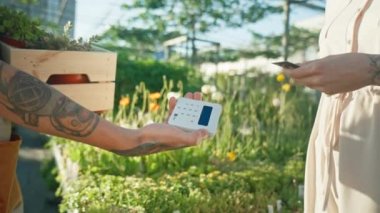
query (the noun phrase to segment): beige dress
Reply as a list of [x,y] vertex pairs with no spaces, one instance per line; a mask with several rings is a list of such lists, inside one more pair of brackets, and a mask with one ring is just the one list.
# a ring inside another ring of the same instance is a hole
[[[357,213],[380,212],[380,87],[368,86],[355,91],[331,96],[322,95],[308,148],[305,181],[305,212],[353,212]],[[357,52],[375,54],[380,54],[380,0],[327,0],[325,24],[320,35],[320,57],[350,52]]]

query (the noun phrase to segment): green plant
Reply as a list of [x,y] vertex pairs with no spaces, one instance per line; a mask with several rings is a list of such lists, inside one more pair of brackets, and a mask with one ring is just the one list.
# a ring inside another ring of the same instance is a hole
[[39,22],[29,17],[23,12],[10,9],[4,6],[0,6],[0,36],[14,39],[25,43],[25,48],[37,49],[60,50],[90,51],[90,50],[94,49],[92,44],[97,41],[97,37],[95,36],[86,41],[81,38],[75,39],[70,38],[68,33],[72,27],[71,22],[68,22],[64,27],[63,34],[56,34],[42,30]]
[[[139,212],[171,212],[175,211],[186,212],[260,212],[265,211],[266,207],[269,203],[275,203],[280,197],[281,188],[283,188],[281,179],[284,177],[280,169],[273,165],[253,165],[250,170],[234,172],[226,172],[214,171],[209,173],[193,174],[190,172],[180,172],[170,175],[165,174],[156,178],[134,176],[122,177],[124,176],[102,175],[97,174],[89,175],[82,175],[77,181],[71,182],[66,192],[63,193],[63,202],[59,209],[62,211],[71,211],[76,209],[80,212],[110,212],[113,210],[125,211],[138,208]],[[295,208],[292,206],[284,205],[284,210]],[[289,194],[290,198],[297,197],[297,194]]]
[[32,42],[27,43],[27,48],[36,49],[59,50],[85,51],[89,51],[93,49],[93,43],[97,41],[97,36],[95,36],[91,37],[88,41],[86,41],[81,38],[77,39],[78,40],[70,38],[68,32],[72,29],[72,25],[69,21],[64,27],[63,34],[59,34],[51,33],[44,32],[39,38]]
[[[305,159],[306,142],[313,122],[317,101],[313,94],[308,93],[294,86],[291,90],[286,92],[281,90],[282,85],[276,81],[274,76],[251,73],[251,77],[243,76],[236,77],[226,76],[220,76],[214,81],[224,96],[219,102],[223,105],[223,111],[216,137],[211,138],[200,147],[189,151],[181,150],[167,154],[144,157],[148,173],[153,173],[162,169],[166,171],[171,168],[175,170],[188,168],[194,165],[202,168],[202,164],[218,166],[223,164],[228,153],[233,152],[237,154],[237,160],[241,163],[247,160],[251,162],[260,161],[272,162],[281,165],[295,157]],[[157,110],[151,111],[150,106],[151,101],[150,93],[145,84],[138,85],[134,94],[124,97],[129,101],[119,109],[113,122],[125,127],[136,128],[143,126],[148,122],[161,122],[166,118],[167,110],[167,95],[173,88],[173,82],[164,80],[164,86],[159,94],[159,98],[153,102],[159,105]],[[79,147],[70,145],[73,149],[68,153],[81,153],[86,150],[85,158],[78,154],[76,160],[87,163],[83,164],[95,166],[107,159],[111,159],[104,165],[112,165],[112,155],[102,157],[98,152],[94,152],[94,158],[90,157],[92,152],[90,148],[83,149]],[[215,101],[212,94],[204,93],[204,100]],[[123,160],[119,159],[114,161],[116,165]],[[205,172],[209,169],[200,169]],[[302,129],[307,131],[298,131]],[[215,162],[210,164],[211,160]],[[195,159],[199,159],[198,163]]]
[[[277,200],[282,200],[283,212],[302,212],[302,201],[298,194],[299,185],[303,183],[304,163],[307,141],[318,102],[315,94],[293,85],[283,76],[268,75],[253,70],[245,74],[237,76],[219,75],[203,86],[203,99],[223,104],[223,110],[217,134],[196,147],[139,157],[125,158],[81,144],[74,143],[61,139],[53,139],[63,145],[64,155],[79,165],[79,180],[71,183],[69,189],[63,195],[62,211],[75,209],[85,212],[172,212],[178,210],[182,212],[265,212],[268,204],[276,205]],[[123,94],[125,100],[112,122],[127,128],[137,128],[149,122],[160,122],[165,119],[167,112],[167,93],[173,89],[173,81],[164,80],[158,95],[154,93],[155,101],[160,107],[156,110],[150,110],[149,103],[154,97],[144,83],[140,83],[132,95]]]
[[95,36],[91,37],[88,41],[86,41],[81,38],[77,39],[78,40],[70,38],[68,33],[71,29],[72,27],[71,22],[68,22],[64,27],[63,34],[45,33],[38,38],[38,39],[33,42],[27,43],[27,48],[37,49],[58,50],[62,50],[85,51],[89,51],[93,49],[93,43],[97,41],[97,37]]
[[196,70],[187,66],[181,66],[174,64],[161,62],[150,60],[131,61],[121,57],[118,57],[116,78],[115,101],[115,106],[117,111],[121,97],[128,95],[131,96],[135,92],[136,88],[140,83],[144,83],[146,89],[152,92],[159,92],[165,85],[165,78],[168,81],[173,81],[171,90],[180,91],[199,91],[202,84],[202,80],[200,74],[196,72]]
[[57,190],[59,186],[59,182],[57,180],[58,173],[58,169],[54,159],[47,159],[43,161],[41,167],[41,172],[42,176],[45,180],[49,189],[49,190],[53,191]]
[[40,28],[40,25],[38,21],[34,20],[27,16],[24,12],[13,10],[9,8],[4,6],[0,6],[0,36],[7,37],[26,42],[27,43],[32,43],[38,40],[44,33]]

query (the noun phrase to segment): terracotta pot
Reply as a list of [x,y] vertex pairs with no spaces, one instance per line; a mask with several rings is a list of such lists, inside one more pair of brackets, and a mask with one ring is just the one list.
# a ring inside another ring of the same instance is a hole
[[50,76],[47,82],[49,84],[73,84],[88,83],[90,82],[88,76],[84,74],[61,74],[57,75],[54,75]]
[[0,36],[0,40],[9,45],[17,48],[24,48],[26,47],[26,43],[24,41],[20,41],[9,37],[4,36]]

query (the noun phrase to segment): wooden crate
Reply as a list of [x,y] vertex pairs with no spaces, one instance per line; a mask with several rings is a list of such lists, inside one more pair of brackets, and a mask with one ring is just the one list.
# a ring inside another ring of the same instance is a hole
[[80,84],[61,84],[52,86],[85,107],[93,111],[105,111],[113,108],[116,70],[116,63],[117,57],[116,53],[101,51],[65,51],[43,50],[28,49],[16,48],[0,42],[1,49],[1,53],[0,57],[9,64],[36,77],[42,81],[47,82],[50,76],[54,75],[77,74],[85,74],[88,76],[90,83]]

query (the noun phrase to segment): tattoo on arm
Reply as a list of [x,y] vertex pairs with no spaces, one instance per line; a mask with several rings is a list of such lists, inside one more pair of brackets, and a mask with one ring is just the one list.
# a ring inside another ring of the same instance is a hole
[[31,76],[21,72],[17,72],[10,80],[8,84],[5,86],[6,94],[5,94],[8,98],[10,106],[7,108],[18,114],[23,119],[26,124],[34,126],[38,126],[38,120],[40,115],[39,111],[46,106],[51,98],[51,90],[47,87],[40,81],[36,79]]
[[138,146],[134,148],[126,150],[112,150],[114,153],[125,156],[138,156],[151,154],[164,151],[177,149],[182,148],[187,146],[185,146],[173,147],[168,145],[162,144],[161,144],[158,142],[148,142],[150,143],[145,143]]
[[374,70],[373,73],[373,84],[376,85],[380,86],[380,55],[369,55],[370,63],[370,67]]
[[38,127],[40,118],[43,117],[48,117],[53,127],[57,130],[72,136],[83,137],[90,135],[98,125],[99,118],[96,114],[82,107],[68,98],[59,93],[44,83],[30,75],[17,70],[13,76],[8,72],[4,72],[6,66],[0,60],[0,93],[5,99],[0,102],[2,104],[9,110],[15,113],[22,119],[24,123],[31,126]]
[[99,122],[99,117],[95,115],[95,113],[89,111],[80,106],[66,97],[62,96],[57,102],[50,117],[50,120],[52,124],[56,129],[71,135],[79,137],[82,137],[90,135]]

